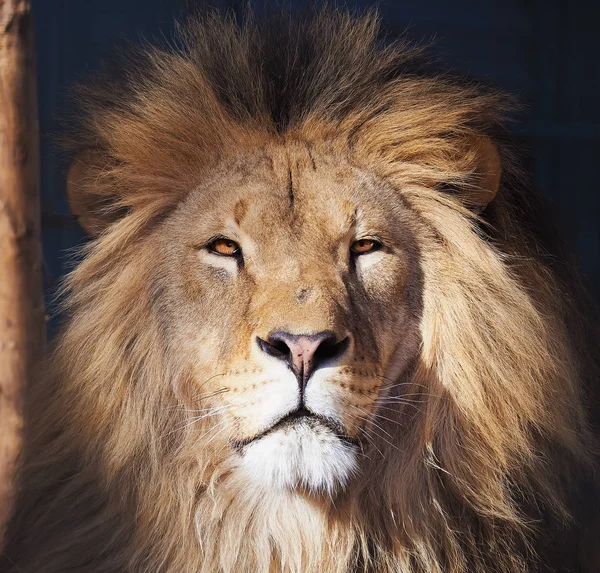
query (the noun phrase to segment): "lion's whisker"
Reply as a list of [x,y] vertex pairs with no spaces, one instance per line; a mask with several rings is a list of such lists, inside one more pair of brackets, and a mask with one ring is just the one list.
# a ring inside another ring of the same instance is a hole
[[225,423],[222,428],[207,441],[204,445],[206,447],[219,435],[229,428],[233,425],[227,420],[224,421],[228,423]]
[[385,380],[389,380],[390,384],[384,384],[380,387],[385,388],[392,388],[404,386],[415,386],[413,387],[428,389],[427,385],[417,383],[412,381],[408,382],[396,382],[389,378],[382,376],[375,375],[374,378]]
[[439,394],[434,394],[422,392],[414,392],[398,395],[384,395],[379,397],[382,399],[389,399],[391,400],[401,398],[407,398],[413,396],[432,398],[439,398],[442,396]]
[[[223,373],[215,374],[204,380],[201,384],[197,386],[196,390],[198,390],[204,387],[207,383],[216,378],[219,377],[227,376],[228,372]],[[197,395],[196,393],[195,396]]]
[[[222,421],[215,425],[210,427],[206,431],[196,438],[195,443],[197,443],[202,440],[212,432],[220,428],[219,433],[223,429],[227,428],[231,426],[231,422],[227,419],[223,419]],[[213,435],[212,437],[204,446],[208,445],[212,440],[215,436]]]
[[[395,400],[387,403],[392,403],[399,404],[412,407],[413,408],[418,412],[422,414],[424,413],[422,409],[417,406],[416,404],[421,404],[426,402],[415,402],[407,400]],[[374,403],[376,404],[377,408],[381,407],[377,400]]]
[[383,453],[379,448],[374,441],[372,437],[369,433],[364,427],[362,433],[365,438],[371,447],[372,447],[378,452],[381,457],[385,457]]
[[347,405],[359,411],[358,417],[366,421],[371,424],[377,425],[380,430],[386,433],[389,437],[393,439],[393,436],[386,431],[381,425],[377,424],[376,419],[372,416],[367,415],[363,413],[362,409],[355,405],[349,402],[346,402]]
[[[367,436],[369,431],[373,431],[376,436],[384,441],[389,445],[399,451],[402,451],[398,447],[382,435],[381,432],[385,433],[393,440],[393,436],[386,431],[381,425],[377,423],[373,416],[368,416],[361,413],[357,417],[363,420],[368,423],[368,427],[364,427],[364,435]],[[354,407],[360,411],[360,408],[354,404],[348,403],[348,405]],[[376,448],[382,456],[383,455],[380,450]],[[372,444],[374,447],[375,445],[373,442]]]
[[217,390],[212,393],[204,395],[198,395],[196,398],[199,400],[204,400],[220,395],[224,393],[229,392],[229,388],[224,387],[218,390]]
[[167,436],[171,434],[182,430],[206,418],[208,418],[232,409],[234,406],[220,406],[208,409],[206,409],[207,413],[199,416],[193,416],[185,419],[181,425],[171,430],[164,435]]
[[419,408],[419,405],[427,404],[427,402],[423,402],[416,400],[394,400],[390,402],[382,402],[376,401],[375,404],[377,408],[384,407],[388,407],[392,404],[400,406],[410,406],[420,412],[424,411]]

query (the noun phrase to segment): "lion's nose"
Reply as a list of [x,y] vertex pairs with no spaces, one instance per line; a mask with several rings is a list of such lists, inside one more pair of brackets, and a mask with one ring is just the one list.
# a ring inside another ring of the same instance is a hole
[[316,334],[298,335],[282,332],[271,333],[266,340],[258,338],[258,344],[263,352],[287,362],[296,376],[302,390],[314,371],[327,362],[340,358],[348,349],[350,341],[348,335],[340,341],[331,331],[325,331]]

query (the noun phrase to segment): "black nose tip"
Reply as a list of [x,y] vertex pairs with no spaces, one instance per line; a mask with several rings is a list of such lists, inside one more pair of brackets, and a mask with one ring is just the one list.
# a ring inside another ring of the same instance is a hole
[[315,334],[303,334],[297,335],[284,332],[275,332],[270,334],[266,340],[259,338],[257,339],[259,346],[265,353],[285,361],[295,374],[302,389],[313,372],[327,362],[340,358],[348,348],[350,341],[348,336],[339,341],[335,334],[329,331],[325,331]]

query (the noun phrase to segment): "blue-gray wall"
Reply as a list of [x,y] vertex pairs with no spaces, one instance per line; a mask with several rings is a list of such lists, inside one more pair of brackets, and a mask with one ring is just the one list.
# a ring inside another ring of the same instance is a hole
[[[379,5],[386,28],[394,35],[408,28],[410,38],[435,42],[431,50],[457,70],[489,80],[518,97],[525,105],[525,112],[513,129],[532,149],[531,168],[537,185],[554,205],[567,235],[577,253],[582,271],[586,274],[596,296],[600,295],[600,197],[597,191],[600,167],[600,51],[594,2],[583,0],[390,0]],[[40,116],[44,254],[47,289],[49,293],[69,265],[70,250],[84,238],[68,214],[64,190],[64,174],[52,146],[51,135],[57,129],[56,114],[61,98],[69,83],[97,67],[104,52],[117,42],[172,33],[174,17],[182,12],[184,0],[33,0],[36,35]],[[246,0],[222,0],[219,5],[239,10]],[[307,1],[278,1],[295,9],[310,5]],[[365,8],[373,3],[350,0],[347,5]],[[266,2],[257,0],[253,3],[260,9]]]

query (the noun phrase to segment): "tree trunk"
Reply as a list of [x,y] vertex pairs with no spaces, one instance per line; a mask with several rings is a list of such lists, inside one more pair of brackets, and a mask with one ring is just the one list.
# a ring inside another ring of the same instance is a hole
[[32,22],[30,0],[0,0],[0,538],[12,509],[15,486],[15,469],[22,442],[25,391],[32,377],[33,368],[43,350],[45,326],[42,295],[41,268],[38,133]]

